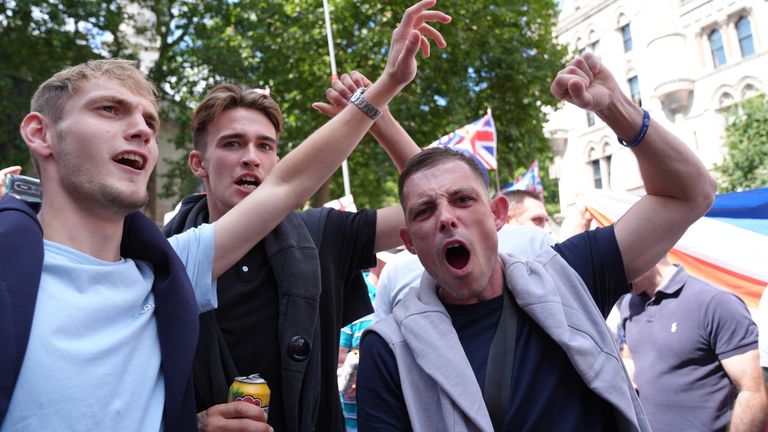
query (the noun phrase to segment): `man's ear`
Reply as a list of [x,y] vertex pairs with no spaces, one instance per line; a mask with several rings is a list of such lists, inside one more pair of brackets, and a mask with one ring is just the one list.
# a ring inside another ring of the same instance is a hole
[[52,130],[52,125],[45,116],[37,112],[31,112],[25,116],[20,125],[20,134],[28,147],[32,153],[41,158],[49,157],[52,152],[52,142],[51,138]]
[[502,195],[497,195],[491,202],[491,211],[494,218],[495,224],[497,231],[501,229],[507,222],[509,218],[508,213],[509,206],[509,202],[506,197]]
[[416,251],[409,233],[407,229],[407,227],[401,227],[399,231],[401,239],[403,240],[403,243],[406,248],[410,253],[415,254],[416,254]]
[[203,156],[201,152],[197,150],[190,151],[188,158],[188,164],[194,176],[201,179],[207,178],[208,176],[207,172],[204,166]]

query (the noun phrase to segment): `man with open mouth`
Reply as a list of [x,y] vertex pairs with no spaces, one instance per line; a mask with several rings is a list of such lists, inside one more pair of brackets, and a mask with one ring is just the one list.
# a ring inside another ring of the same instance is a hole
[[406,225],[400,232],[407,249],[417,254],[429,275],[394,308],[392,315],[374,324],[363,336],[357,383],[358,423],[361,430],[520,431],[524,430],[589,431],[649,431],[650,427],[604,320],[616,300],[629,290],[628,282],[648,270],[711,205],[717,185],[692,151],[622,93],[614,77],[594,55],[588,54],[571,62],[556,77],[551,87],[554,96],[596,113],[636,155],[648,193],[614,225],[576,235],[528,260],[499,253],[496,232],[508,219],[508,200],[501,195],[492,199],[473,162],[445,149],[427,149],[410,160],[400,176],[399,189]]
[[[360,270],[375,266],[375,252],[400,245],[399,230],[403,223],[402,209],[396,206],[353,213],[326,209],[313,209],[288,214],[266,237],[237,256],[237,262],[219,277],[218,309],[200,316],[201,334],[195,361],[195,392],[201,427],[208,425],[266,427],[263,417],[242,415],[237,403],[227,403],[227,389],[237,375],[261,374],[272,391],[267,422],[277,431],[342,431],[344,426],[337,390],[336,372],[340,327],[373,311]],[[278,162],[277,149],[284,122],[279,107],[268,91],[222,83],[209,91],[194,113],[192,123],[195,147],[188,159],[191,170],[204,184],[206,193],[185,198],[177,215],[163,228],[168,236],[228,217],[270,180],[285,161]],[[385,103],[378,103],[369,97],[389,82],[393,57],[381,78],[373,84],[357,72],[341,75],[327,94],[330,104],[317,103],[312,106],[335,119],[351,110],[364,114],[372,133],[401,169],[419,148],[390,114]],[[447,14],[430,9],[436,1],[423,0],[404,13],[403,21],[393,36],[394,44],[423,33],[418,41],[424,55],[429,53],[427,38],[435,40],[438,46],[444,46],[442,35],[430,25],[451,21]],[[272,197],[276,203],[290,197],[294,192],[289,188]],[[249,223],[260,223],[261,211],[252,211]],[[312,186],[318,188],[326,179],[313,179]],[[308,170],[315,163],[308,160]]]

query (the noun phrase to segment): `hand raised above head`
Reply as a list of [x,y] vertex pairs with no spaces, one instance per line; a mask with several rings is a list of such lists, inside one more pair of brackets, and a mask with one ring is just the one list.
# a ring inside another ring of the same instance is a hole
[[415,77],[417,66],[415,55],[420,48],[424,56],[430,56],[430,38],[441,48],[445,47],[446,43],[441,33],[429,24],[434,22],[447,23],[451,21],[451,17],[442,12],[428,9],[436,5],[436,0],[422,0],[406,10],[400,23],[393,33],[387,63],[381,78],[387,78],[400,88],[404,87]]
[[588,53],[573,60],[563,69],[557,75],[553,81],[551,88],[552,94],[560,100],[564,100],[584,109],[598,113],[608,108],[614,100],[620,97],[625,97],[612,74],[598,58],[593,53]]
[[366,77],[357,71],[343,74],[339,79],[333,81],[331,87],[326,90],[326,96],[329,103],[316,102],[311,105],[316,109],[329,117],[333,117],[341,111],[348,103],[352,95],[358,88],[371,86],[371,81]]

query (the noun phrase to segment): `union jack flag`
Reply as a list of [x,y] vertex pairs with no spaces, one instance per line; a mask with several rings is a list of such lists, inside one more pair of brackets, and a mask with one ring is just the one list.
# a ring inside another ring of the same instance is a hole
[[497,140],[495,124],[489,107],[485,116],[470,124],[464,126],[459,129],[440,138],[427,147],[441,146],[464,149],[475,155],[488,170],[497,170],[496,152],[497,146]]
[[537,194],[541,197],[543,197],[543,185],[539,171],[538,160],[535,160],[526,172],[522,174],[513,182],[508,183],[502,188],[502,192],[514,190],[527,190]]

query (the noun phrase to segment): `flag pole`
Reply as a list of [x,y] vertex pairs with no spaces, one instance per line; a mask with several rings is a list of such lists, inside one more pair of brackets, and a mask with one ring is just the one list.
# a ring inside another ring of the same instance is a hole
[[[332,32],[329,9],[327,0],[323,0],[324,14],[328,47],[329,51],[331,74],[331,82],[332,82],[338,79],[336,65],[334,48]],[[349,177],[349,172],[347,159],[345,158],[341,165],[342,171],[344,190],[345,196],[351,195],[351,189]]]
[[[497,166],[495,172],[496,170],[496,176],[495,174],[496,182],[496,193],[498,194],[501,192],[499,174],[500,174],[499,165],[499,147],[497,142],[496,144],[496,161]],[[487,114],[490,118],[492,115],[491,107],[489,105],[487,108]]]

